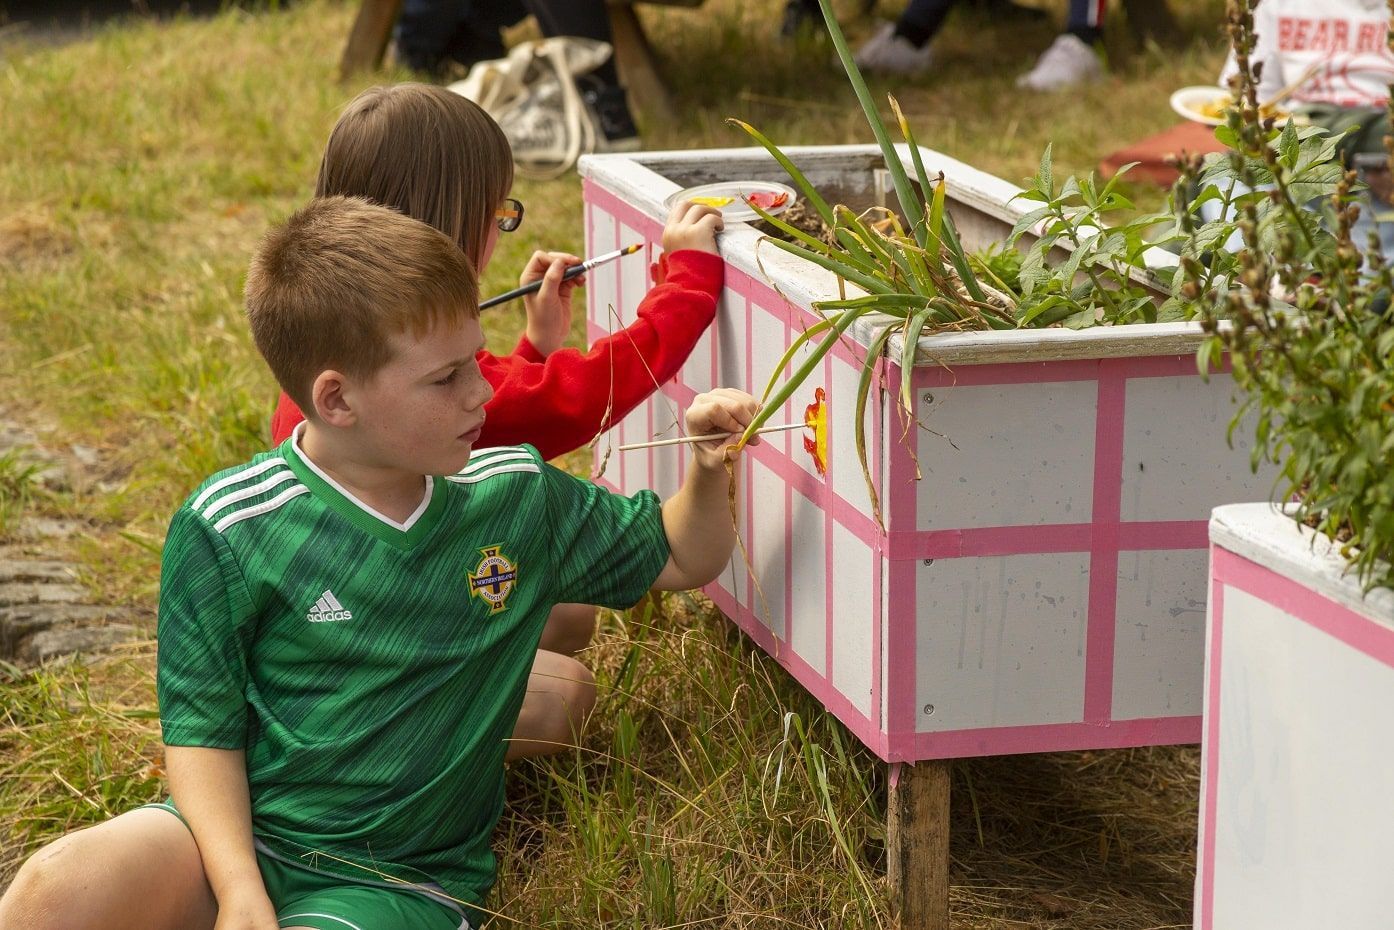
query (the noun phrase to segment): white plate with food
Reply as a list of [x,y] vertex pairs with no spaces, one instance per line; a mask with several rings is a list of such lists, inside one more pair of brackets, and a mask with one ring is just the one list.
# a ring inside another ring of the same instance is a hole
[[1226,111],[1234,105],[1234,100],[1229,89],[1217,86],[1198,85],[1180,88],[1170,95],[1170,104],[1173,110],[1185,118],[1211,126],[1218,126],[1224,124]]
[[794,189],[783,183],[754,180],[742,180],[711,183],[687,188],[676,192],[665,199],[665,206],[670,208],[679,201],[688,200],[716,208],[721,211],[724,220],[731,222],[752,221],[759,219],[759,215],[751,207],[752,202],[772,216],[781,213],[795,202],[797,194]]
[[[1228,110],[1236,105],[1230,90],[1219,86],[1197,85],[1180,88],[1172,94],[1169,101],[1173,110],[1185,118],[1210,126],[1219,126],[1225,123]],[[1302,115],[1293,113],[1280,104],[1263,104],[1262,114],[1265,118],[1271,117],[1280,122],[1291,118],[1301,126],[1303,120]]]

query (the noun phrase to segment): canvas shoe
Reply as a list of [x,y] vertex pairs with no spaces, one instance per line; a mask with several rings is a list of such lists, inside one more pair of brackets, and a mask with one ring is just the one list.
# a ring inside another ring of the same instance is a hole
[[853,56],[858,67],[866,71],[909,76],[925,72],[932,64],[933,56],[929,43],[919,49],[905,38],[895,34],[895,23],[887,22],[881,25],[873,35]]
[[1067,33],[1059,36],[1040,57],[1033,68],[1015,81],[1018,88],[1040,91],[1050,91],[1098,80],[1104,75],[1099,55],[1088,45],[1076,36]]

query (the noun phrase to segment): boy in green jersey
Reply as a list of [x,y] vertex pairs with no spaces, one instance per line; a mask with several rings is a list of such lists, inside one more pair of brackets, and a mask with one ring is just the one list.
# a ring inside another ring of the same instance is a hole
[[[146,807],[61,839],[30,858],[0,904],[2,930],[204,930],[451,930],[478,925],[496,869],[489,840],[502,808],[505,755],[549,608],[560,601],[628,607],[650,589],[696,588],[717,576],[733,549],[723,441],[696,443],[683,489],[662,505],[650,491],[625,499],[550,467],[528,445],[473,451],[491,391],[474,362],[482,343],[475,277],[462,252],[439,231],[366,201],[329,197],[314,201],[265,239],[247,277],[248,312],[258,350],[309,419],[282,446],[206,480],[177,511],[166,540],[160,595],[158,686],[172,804]],[[739,433],[758,406],[747,393],[719,390],[697,397],[685,415],[690,435]]]

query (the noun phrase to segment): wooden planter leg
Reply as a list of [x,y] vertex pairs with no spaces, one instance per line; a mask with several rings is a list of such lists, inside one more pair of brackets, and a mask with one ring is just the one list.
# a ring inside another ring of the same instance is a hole
[[361,70],[374,70],[380,65],[393,27],[400,11],[402,0],[362,0],[340,63],[340,78],[346,78]]
[[889,787],[887,849],[892,902],[901,930],[948,930],[950,776],[952,769],[951,759],[900,765],[898,779],[892,774]]

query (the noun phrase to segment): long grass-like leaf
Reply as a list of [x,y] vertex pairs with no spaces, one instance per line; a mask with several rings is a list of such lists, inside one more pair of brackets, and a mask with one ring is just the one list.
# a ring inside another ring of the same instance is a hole
[[957,233],[956,226],[950,213],[944,212],[941,229],[945,248],[949,253],[953,264],[967,290],[976,300],[985,301],[987,297],[982,290],[970,265]]
[[834,207],[834,214],[840,223],[834,230],[838,240],[847,246],[842,234],[853,237],[856,248],[865,252],[869,258],[883,268],[889,268],[891,263],[887,247],[877,241],[874,231],[847,207],[840,204]]
[[760,398],[762,406],[770,395],[778,381],[780,375],[789,364],[799,349],[812,337],[834,325],[835,320],[830,318],[821,320],[804,330],[792,343],[782,356],[778,364],[774,369],[763,393]]
[[859,217],[855,217],[847,207],[839,205],[836,209],[848,219],[849,227],[854,233],[886,267],[897,267],[906,278],[907,283],[914,292],[926,296],[933,296],[940,290],[932,274],[925,265],[920,248],[911,241],[884,235]]
[[772,155],[776,161],[790,176],[810,204],[829,227],[834,225],[833,213],[827,202],[806,177],[780,149],[752,125],[732,117],[728,122],[741,128],[750,135]]
[[855,232],[844,227],[834,227],[834,236],[842,246],[844,253],[867,266],[869,274],[878,274],[886,279],[887,283],[894,287],[897,283],[892,273],[893,267],[889,262],[883,261],[859,239]]
[[842,259],[839,254],[827,255],[814,252],[798,244],[775,238],[766,240],[775,247],[805,259],[855,284],[868,292],[878,294],[892,293],[894,289],[892,285],[886,281],[868,274],[848,261]]
[[903,411],[907,417],[912,415],[913,406],[911,373],[915,364],[919,340],[929,317],[929,310],[916,312],[908,321],[904,329],[904,342],[900,362],[902,377],[900,400]]
[[872,309],[870,306],[848,310],[836,319],[831,330],[774,395],[766,401],[752,419],[736,445],[737,450],[742,449],[749,440],[807,379],[815,367],[827,354],[849,326]]
[[[897,311],[911,312],[934,304],[936,299],[911,294],[891,293],[814,302],[815,307],[820,310],[865,309],[896,315],[901,315]],[[953,321],[957,318],[945,313],[946,321]]]
[[897,194],[918,243],[924,245],[923,210],[914,196],[909,179],[889,137],[864,79],[856,65],[853,56],[838,22],[830,0],[818,0],[831,39],[882,153]]
[[969,293],[975,300],[982,301],[986,299],[977,281],[966,253],[961,244],[951,217],[944,208],[944,190],[946,182],[941,172],[937,185],[932,186],[923,162],[919,147],[909,123],[900,111],[897,102],[892,98],[892,105],[895,110],[922,188],[927,194],[933,186],[936,204],[931,206],[931,216],[927,223],[926,236],[920,240],[929,252],[931,260],[939,262],[939,248],[930,250],[931,237],[938,240],[949,254],[951,262]]
[[872,382],[875,377],[878,359],[882,356],[890,336],[903,328],[903,324],[887,324],[875,337],[868,348],[867,356],[860,373],[855,409],[855,443],[862,472],[869,492],[874,518],[878,526],[884,528],[881,512],[879,495],[870,468],[866,448],[865,425],[865,412]]
[[928,297],[933,295],[933,287],[932,283],[926,286],[926,281],[921,277],[922,268],[916,268],[908,250],[897,250],[891,253],[889,257],[894,266],[901,270],[904,275],[911,290],[918,295]]
[[[922,156],[909,123],[894,95],[888,95],[888,99],[910,153],[912,162],[920,187],[922,196],[928,196],[931,189],[930,178],[924,165]],[[939,238],[939,223],[932,216],[927,219],[924,238],[916,237],[929,250],[931,241]],[[931,250],[933,254],[938,254],[936,250]],[[942,172],[939,178],[942,184]]]
[[940,254],[942,249],[942,235],[943,219],[945,215],[947,185],[942,171],[938,178],[938,183],[934,184],[930,208],[929,231],[926,247],[926,251],[936,256]]
[[914,275],[920,280],[923,291],[930,296],[935,296],[946,289],[942,286],[943,274],[936,276],[932,268],[926,261],[923,252],[917,248],[908,246],[902,249],[907,262],[911,268]]
[[777,215],[771,214],[754,203],[746,204],[763,220],[782,232],[792,237],[809,249],[825,254],[831,254],[835,251],[834,247],[785,221]]

